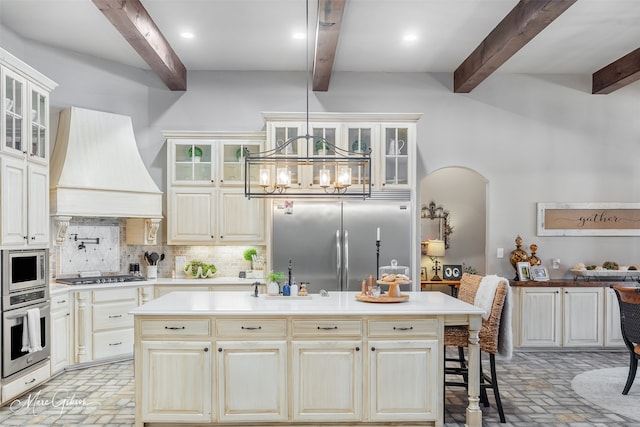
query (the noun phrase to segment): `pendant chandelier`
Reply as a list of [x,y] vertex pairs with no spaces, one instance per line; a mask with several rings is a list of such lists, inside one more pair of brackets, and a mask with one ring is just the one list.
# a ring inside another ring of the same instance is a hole
[[[307,36],[306,53],[306,134],[293,136],[284,141],[277,142],[274,148],[262,152],[250,153],[246,147],[244,153],[245,168],[244,172],[245,196],[249,198],[339,197],[352,197],[367,198],[371,196],[371,147],[360,147],[358,143],[353,143],[357,149],[353,151],[338,146],[322,136],[313,136],[309,134],[309,42]],[[306,0],[306,29],[309,34],[309,0]]]

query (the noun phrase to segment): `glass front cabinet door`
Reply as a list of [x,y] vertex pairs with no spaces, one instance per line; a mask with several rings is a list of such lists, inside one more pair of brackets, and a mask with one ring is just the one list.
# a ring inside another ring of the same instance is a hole
[[[260,153],[263,149],[263,143],[260,141],[237,141],[221,141],[221,169],[220,184],[227,186],[240,186],[244,184],[245,174],[245,154],[247,151],[251,154]],[[258,184],[259,172],[254,167],[250,172],[252,182]]]
[[170,146],[172,150],[173,165],[172,184],[181,184],[210,183],[215,181],[214,171],[215,153],[211,142],[200,140],[182,140],[178,141],[174,141]]
[[410,168],[409,149],[409,145],[411,136],[408,127],[388,127],[384,126],[382,132],[383,132],[380,149],[383,151],[380,153],[381,165],[381,176],[383,188],[398,187],[405,187],[409,185]]
[[7,69],[2,70],[4,100],[3,109],[5,129],[4,134],[4,149],[8,151],[13,151],[26,152],[24,137],[25,117],[25,106],[26,80]]

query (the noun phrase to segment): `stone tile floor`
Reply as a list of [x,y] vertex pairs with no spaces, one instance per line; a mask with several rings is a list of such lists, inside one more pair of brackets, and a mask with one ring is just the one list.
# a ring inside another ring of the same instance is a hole
[[[574,352],[532,352],[516,352],[512,360],[497,362],[500,391],[507,420],[507,424],[500,424],[490,390],[489,400],[492,406],[483,409],[483,425],[524,427],[535,426],[559,426],[576,427],[601,426],[640,427],[640,422],[610,413],[584,400],[571,389],[571,380],[579,373],[605,367],[628,366],[628,354],[622,351]],[[133,365],[128,361],[64,372],[43,385],[0,408],[0,426],[37,426],[128,427],[134,424],[134,396]],[[445,427],[464,426],[465,391],[461,388],[447,388],[446,393]]]

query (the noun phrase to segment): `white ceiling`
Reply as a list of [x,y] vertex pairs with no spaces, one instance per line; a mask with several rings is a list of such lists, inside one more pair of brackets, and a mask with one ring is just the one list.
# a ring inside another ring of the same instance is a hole
[[[453,72],[472,51],[516,4],[518,0],[347,0],[333,71],[410,72]],[[291,38],[292,32],[305,28],[305,0],[142,0],[143,4],[188,70],[305,70],[305,42]],[[590,74],[640,46],[640,0],[579,0],[497,71],[517,73],[567,73]],[[24,38],[141,68],[150,69],[90,0],[0,0],[0,23]],[[403,42],[402,38],[407,31],[415,32],[418,37],[415,42]],[[310,26],[314,26],[316,1],[310,0]],[[187,29],[197,34],[193,40],[182,39],[179,34]]]

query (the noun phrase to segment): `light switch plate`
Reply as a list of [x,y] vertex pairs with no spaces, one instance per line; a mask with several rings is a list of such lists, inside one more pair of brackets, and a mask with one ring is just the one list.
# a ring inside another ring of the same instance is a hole
[[504,248],[497,248],[497,258],[503,258],[504,256]]

